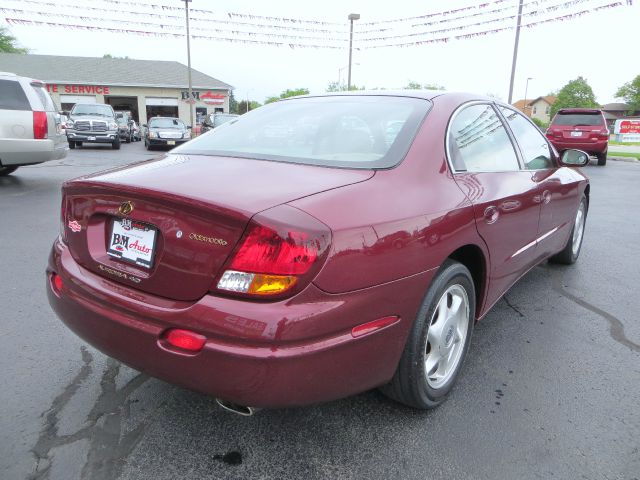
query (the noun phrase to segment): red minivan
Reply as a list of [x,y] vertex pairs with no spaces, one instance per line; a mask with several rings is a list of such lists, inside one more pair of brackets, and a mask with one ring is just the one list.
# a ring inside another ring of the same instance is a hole
[[560,153],[568,149],[578,149],[597,157],[599,167],[606,164],[609,134],[605,119],[601,110],[584,108],[569,108],[559,110],[553,119],[546,133],[548,139]]

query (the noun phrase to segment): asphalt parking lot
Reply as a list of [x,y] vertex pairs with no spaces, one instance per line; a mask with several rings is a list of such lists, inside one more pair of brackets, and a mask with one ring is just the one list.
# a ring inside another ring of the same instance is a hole
[[50,246],[59,229],[60,185],[65,179],[162,154],[145,151],[140,141],[117,150],[99,146],[70,151],[67,159],[22,169],[7,177],[0,177],[1,314],[0,357],[0,478],[5,479],[283,479],[539,479],[640,479],[640,255],[637,244],[640,237],[640,161],[609,161],[606,167],[596,167],[594,160],[585,170],[592,180],[591,203],[581,258],[572,268],[543,264],[524,276],[477,326],[465,368],[451,399],[434,412],[417,412],[396,404],[374,391],[322,405],[298,409],[263,411],[247,419],[220,410],[213,399],[140,374],[92,349],[64,327],[47,305],[44,272]]

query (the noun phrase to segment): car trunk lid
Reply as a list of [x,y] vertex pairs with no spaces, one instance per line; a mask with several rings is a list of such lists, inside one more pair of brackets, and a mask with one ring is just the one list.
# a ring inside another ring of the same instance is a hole
[[[223,157],[168,155],[167,157],[67,182],[63,188],[65,236],[72,255],[77,262],[94,273],[150,293],[177,300],[190,301],[200,298],[209,290],[214,278],[241,237],[251,217],[260,211],[312,194],[367,180],[375,173],[369,170],[332,169],[312,166]],[[152,249],[152,255],[143,252],[136,262],[113,255],[122,254],[135,258],[132,253],[137,250]],[[125,252],[116,251],[119,244]],[[115,244],[113,235],[120,235]]]

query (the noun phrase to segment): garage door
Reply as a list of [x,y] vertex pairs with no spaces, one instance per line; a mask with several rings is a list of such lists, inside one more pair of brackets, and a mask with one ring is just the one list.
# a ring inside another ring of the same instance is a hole
[[178,98],[168,98],[150,97],[146,97],[146,106],[178,106]]
[[85,104],[89,103],[94,104],[96,103],[96,96],[76,95],[60,95],[60,103],[65,104],[74,104],[78,103]]

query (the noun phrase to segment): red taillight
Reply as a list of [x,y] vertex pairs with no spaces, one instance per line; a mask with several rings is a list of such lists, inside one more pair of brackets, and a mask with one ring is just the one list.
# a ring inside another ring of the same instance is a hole
[[320,245],[309,238],[306,233],[288,230],[286,238],[282,238],[279,234],[268,228],[261,226],[256,226],[251,231],[236,254],[230,267],[234,270],[281,275],[297,275],[306,273],[317,257]]
[[33,114],[33,127],[34,139],[46,139],[47,137],[48,125],[46,112],[34,111]]
[[329,228],[314,218],[295,208],[283,205],[267,211],[255,217],[215,285],[218,290],[236,294],[266,298],[293,292],[302,288],[305,284],[304,280],[310,280],[318,270],[330,244],[331,235]]
[[50,282],[51,288],[56,295],[60,296],[63,287],[63,283],[62,279],[59,275],[55,273],[51,273],[50,276]]
[[192,352],[197,352],[202,349],[206,341],[206,337],[197,333],[191,331],[180,329],[171,329],[166,334],[165,339],[171,346]]

